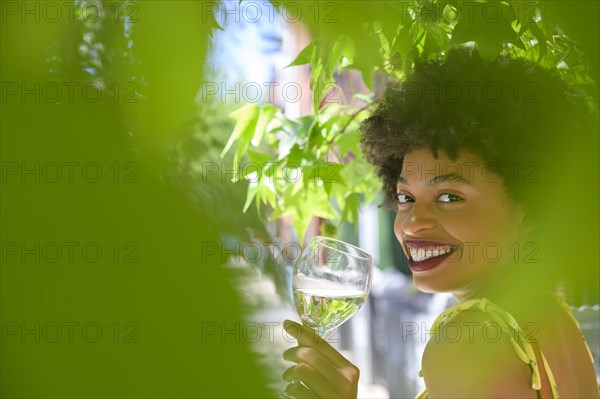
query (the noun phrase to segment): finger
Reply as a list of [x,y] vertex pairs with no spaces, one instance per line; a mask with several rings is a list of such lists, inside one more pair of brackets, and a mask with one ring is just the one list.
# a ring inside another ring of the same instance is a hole
[[289,384],[284,392],[284,394],[296,399],[302,399],[306,398],[310,399],[314,399],[319,398],[301,383],[297,382],[294,382]]
[[287,350],[283,354],[283,359],[297,363],[306,363],[316,370],[319,373],[328,381],[334,381],[339,380],[341,376],[340,369],[332,362],[315,349],[311,347],[303,346],[305,347],[294,347]]
[[335,365],[341,368],[350,365],[351,363],[321,337],[308,328],[289,320],[284,320],[284,328],[286,332],[298,340],[299,346],[307,346],[315,348],[318,351]]
[[282,378],[286,381],[290,382],[296,380],[302,381],[313,393],[322,398],[332,398],[340,396],[331,388],[331,384],[322,377],[319,373],[306,363],[301,363],[291,367],[283,373]]

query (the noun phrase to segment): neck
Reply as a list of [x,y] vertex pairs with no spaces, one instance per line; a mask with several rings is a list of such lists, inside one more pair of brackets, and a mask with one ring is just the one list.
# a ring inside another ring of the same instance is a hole
[[[493,275],[488,279],[475,285],[458,292],[454,292],[453,295],[458,302],[463,302],[472,299],[488,298],[488,299],[492,300],[506,294],[507,290],[507,287],[511,286],[516,276],[514,271],[517,265],[506,265],[500,268],[498,272]],[[514,287],[510,290],[513,291]]]
[[509,264],[502,268],[493,277],[478,285],[462,291],[453,293],[455,298],[458,302],[462,302],[472,299],[477,299],[484,298],[488,299],[493,303],[505,309],[509,309],[519,315],[523,320],[527,320],[546,306],[550,299],[548,286],[542,278],[532,270],[523,270],[519,264]]

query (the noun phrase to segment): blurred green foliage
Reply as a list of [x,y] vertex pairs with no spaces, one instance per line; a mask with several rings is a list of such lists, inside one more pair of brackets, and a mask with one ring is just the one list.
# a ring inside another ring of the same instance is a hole
[[[63,7],[60,19],[45,2],[2,2],[1,49],[3,88],[0,155],[2,164],[1,207],[2,264],[0,270],[2,335],[0,369],[0,396],[10,398],[49,398],[268,397],[267,372],[260,366],[242,329],[251,310],[236,288],[238,272],[225,267],[222,253],[207,255],[206,244],[222,245],[222,234],[242,236],[245,228],[258,222],[249,214],[236,225],[227,206],[239,210],[245,199],[221,181],[186,175],[189,163],[218,162],[224,131],[217,126],[227,113],[209,120],[194,99],[202,81],[208,42],[215,24],[204,12],[204,2],[185,1],[117,2],[52,2],[54,7]],[[72,179],[65,163],[73,165]],[[65,243],[75,249],[70,257]],[[56,86],[63,91],[57,98]],[[227,220],[218,217],[229,212]],[[204,143],[217,151],[203,148]]]

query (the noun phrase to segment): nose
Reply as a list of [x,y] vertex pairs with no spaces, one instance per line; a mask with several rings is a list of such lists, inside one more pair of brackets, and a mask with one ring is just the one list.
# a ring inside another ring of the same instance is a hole
[[398,212],[396,216],[395,225],[395,231],[397,236],[409,236],[416,237],[426,231],[434,228],[436,224],[436,220],[432,211],[425,203],[419,203],[417,200],[408,212]]

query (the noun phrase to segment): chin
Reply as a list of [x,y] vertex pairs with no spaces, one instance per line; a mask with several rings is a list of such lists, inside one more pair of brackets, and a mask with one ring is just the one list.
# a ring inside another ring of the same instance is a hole
[[451,284],[448,284],[448,281],[442,281],[438,278],[424,278],[424,276],[416,276],[413,272],[413,282],[418,290],[429,294],[450,293],[458,291],[457,287]]
[[442,282],[438,281],[434,281],[413,276],[413,281],[416,288],[421,291],[427,293],[444,293],[453,291],[452,287],[450,287]]

